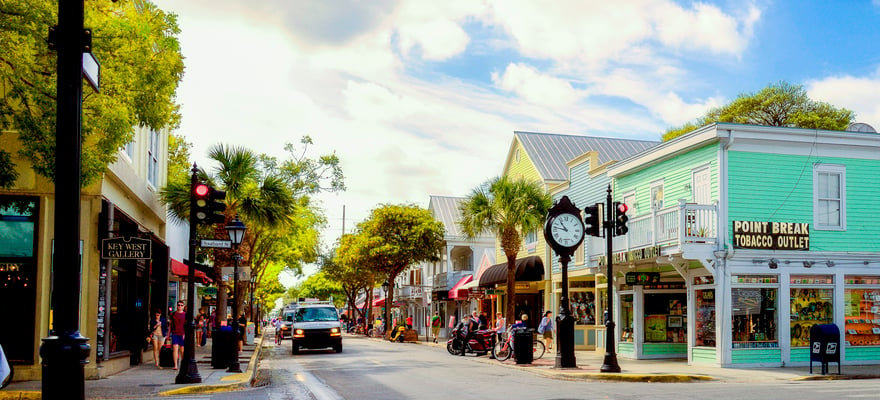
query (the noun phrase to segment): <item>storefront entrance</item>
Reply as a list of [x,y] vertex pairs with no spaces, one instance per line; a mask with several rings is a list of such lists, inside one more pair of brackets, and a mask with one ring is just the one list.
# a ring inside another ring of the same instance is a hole
[[687,358],[687,296],[683,281],[650,285],[636,286],[622,290],[619,299],[620,305],[618,314],[619,338],[618,352],[621,356],[638,359]]
[[39,203],[36,197],[1,196],[0,201],[0,286],[0,313],[10,324],[0,331],[0,342],[7,357],[13,364],[29,365],[34,363],[34,337],[44,337],[48,332],[35,332],[36,275],[37,261],[35,254],[39,211]]

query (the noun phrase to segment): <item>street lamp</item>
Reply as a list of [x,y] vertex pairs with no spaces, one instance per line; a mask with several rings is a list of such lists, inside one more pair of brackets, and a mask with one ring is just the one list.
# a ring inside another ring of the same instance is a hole
[[388,332],[389,325],[390,311],[388,300],[388,293],[390,284],[387,280],[381,285],[384,291],[385,295],[384,302],[385,310],[384,315],[385,319],[384,323],[384,332]]
[[237,216],[225,227],[235,252],[233,256],[234,264],[233,284],[234,289],[233,314],[233,322],[235,329],[233,330],[234,338],[231,342],[232,348],[230,353],[233,357],[230,361],[227,372],[241,373],[239,360],[238,337],[240,335],[238,323],[239,314],[238,307],[239,300],[238,293],[238,270],[239,262],[242,257],[238,252],[238,248],[244,237],[247,227]]

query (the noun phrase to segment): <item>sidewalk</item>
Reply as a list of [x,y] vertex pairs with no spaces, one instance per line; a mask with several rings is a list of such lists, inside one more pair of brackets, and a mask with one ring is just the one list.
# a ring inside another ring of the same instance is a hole
[[[696,382],[700,381],[751,382],[787,380],[791,381],[804,380],[875,379],[880,379],[880,365],[841,365],[841,374],[837,376],[837,363],[829,363],[828,375],[821,375],[821,363],[814,363],[812,375],[808,366],[769,368],[725,368],[703,365],[688,365],[686,359],[663,360],[633,360],[618,356],[617,360],[621,373],[604,373],[599,371],[604,361],[604,354],[591,351],[575,351],[576,368],[555,368],[557,352],[555,346],[552,351],[548,351],[541,359],[534,360],[531,364],[516,364],[513,358],[501,363],[486,356],[476,357],[470,354],[466,357],[475,361],[515,368],[556,379],[569,380],[590,380],[644,382]],[[446,345],[445,340],[438,343],[426,342],[423,335],[417,344],[430,346],[445,350]]]
[[[239,390],[250,387],[255,378],[260,356],[262,337],[257,336],[253,345],[244,345],[239,360],[242,373],[229,373],[224,369],[213,369],[211,365],[211,340],[209,339],[206,346],[195,348],[195,357],[199,374],[202,379],[202,383],[186,384],[176,384],[175,381],[178,371],[169,368],[159,369],[153,365],[151,354],[146,356],[144,363],[104,379],[85,381],[85,397],[89,399],[103,399],[148,398],[165,395],[212,393]],[[0,399],[41,399],[41,381],[29,381],[25,382],[14,382],[0,392]]]

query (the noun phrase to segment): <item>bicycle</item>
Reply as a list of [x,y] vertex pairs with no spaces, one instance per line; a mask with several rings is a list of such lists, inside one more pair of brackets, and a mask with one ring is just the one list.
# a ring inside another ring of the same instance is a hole
[[282,329],[278,328],[276,328],[275,331],[275,344],[277,345],[281,345],[283,341],[283,336]]
[[[509,326],[505,332],[506,338],[497,343],[492,349],[492,356],[500,362],[504,362],[513,355],[514,337]],[[533,359],[540,359],[544,355],[546,348],[543,342],[539,340],[533,340]]]

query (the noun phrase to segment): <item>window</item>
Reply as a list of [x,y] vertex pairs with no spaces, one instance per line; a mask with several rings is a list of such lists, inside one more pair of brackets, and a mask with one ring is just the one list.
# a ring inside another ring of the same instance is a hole
[[822,230],[846,230],[846,224],[845,201],[846,197],[845,184],[846,180],[845,173],[845,165],[814,164],[813,185],[814,228]]
[[159,133],[157,130],[151,129],[149,136],[148,165],[148,174],[147,178],[149,183],[155,188],[158,187],[158,172],[159,142]]
[[124,151],[127,156],[128,156],[129,160],[132,160],[134,156],[134,144],[132,140],[124,145]]
[[663,208],[663,182],[652,184],[651,189],[651,205],[653,210],[658,210]]
[[536,230],[531,232],[529,232],[525,235],[524,242],[524,246],[527,251],[531,253],[536,251],[536,246],[538,238]]

